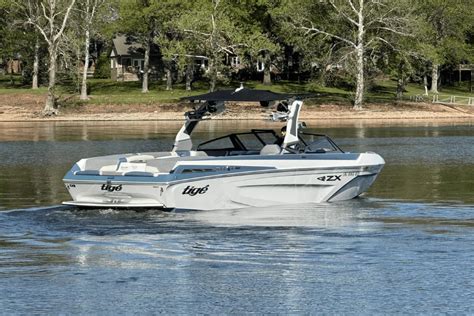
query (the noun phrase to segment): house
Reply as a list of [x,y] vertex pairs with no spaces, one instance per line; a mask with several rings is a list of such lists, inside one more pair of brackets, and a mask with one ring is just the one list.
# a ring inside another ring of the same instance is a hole
[[16,55],[12,58],[8,58],[4,60],[0,58],[0,68],[3,64],[2,71],[3,73],[12,74],[20,74],[22,71],[22,63],[21,56],[18,54],[14,54]]
[[283,60],[280,58],[274,58],[271,62],[265,61],[265,56],[263,51],[258,58],[251,58],[247,55],[241,56],[234,54],[226,54],[224,64],[230,67],[231,72],[234,79],[238,79],[239,81],[252,80],[261,80],[262,76],[266,73],[274,78],[280,78],[282,73],[282,66]]
[[[109,56],[111,64],[111,79],[118,81],[136,81],[140,80],[144,65],[144,56],[145,50],[142,45],[138,43],[131,37],[123,35],[114,37],[112,50]],[[161,55],[159,49],[156,45],[153,45],[151,49],[150,58],[150,74],[157,76],[161,63]]]

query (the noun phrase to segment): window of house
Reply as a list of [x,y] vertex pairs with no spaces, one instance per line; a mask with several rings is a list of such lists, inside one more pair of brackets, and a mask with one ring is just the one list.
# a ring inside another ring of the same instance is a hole
[[141,71],[144,67],[144,60],[142,59],[133,59],[133,67],[137,70]]
[[122,63],[124,66],[131,66],[131,59],[129,58],[123,58]]
[[240,60],[239,56],[233,56],[235,57],[231,57],[231,66],[236,67],[240,66]]

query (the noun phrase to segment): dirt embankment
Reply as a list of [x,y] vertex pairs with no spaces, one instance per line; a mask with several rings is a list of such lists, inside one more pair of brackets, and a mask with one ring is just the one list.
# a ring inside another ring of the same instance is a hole
[[[117,104],[101,105],[79,105],[60,108],[60,115],[52,117],[42,117],[41,112],[44,105],[44,96],[30,94],[0,94],[0,121],[79,121],[134,120],[182,120],[184,112],[193,108],[188,104],[133,104],[121,105]],[[408,121],[413,120],[440,121],[474,121],[474,106],[458,106],[424,103],[394,103],[392,104],[372,104],[366,105],[365,109],[360,111],[352,110],[350,106],[334,105],[329,104],[314,106],[307,106],[302,109],[300,118],[306,120],[331,121],[360,120],[378,121],[393,120]],[[254,104],[229,104],[225,113],[215,117],[219,119],[262,119],[271,112]]]

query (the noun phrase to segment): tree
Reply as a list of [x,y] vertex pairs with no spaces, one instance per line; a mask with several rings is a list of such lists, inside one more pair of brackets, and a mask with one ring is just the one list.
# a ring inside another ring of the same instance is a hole
[[287,24],[299,31],[306,37],[316,37],[320,40],[330,40],[337,44],[345,53],[343,59],[351,58],[355,61],[356,93],[355,91],[354,109],[362,109],[364,97],[366,61],[367,53],[381,43],[391,46],[394,45],[387,40],[387,35],[410,36],[411,32],[409,28],[410,19],[409,17],[410,11],[404,0],[395,2],[384,0],[329,0],[325,2],[317,2],[309,0],[286,1],[279,14],[286,18]]
[[271,0],[261,0],[256,2],[252,1],[248,1],[251,3],[244,3],[247,10],[246,14],[241,14],[240,18],[241,22],[245,17],[245,25],[243,28],[245,31],[246,44],[243,49],[252,59],[260,60],[264,65],[263,85],[271,85],[271,68],[273,64],[273,60],[281,53],[281,47],[278,41],[280,40],[277,35],[278,26],[271,13],[273,8],[278,4]]
[[179,9],[182,5],[181,1],[177,0],[162,0],[158,1],[148,0],[120,0],[120,18],[117,25],[117,31],[122,32],[134,38],[137,42],[143,46],[144,50],[144,63],[142,81],[142,93],[148,93],[148,86],[150,67],[150,55],[151,49],[156,37],[165,32],[167,23],[172,20],[178,18]]
[[[35,27],[25,21],[25,18],[31,14],[37,17],[41,14],[39,1],[32,1],[27,3],[24,1],[5,1],[0,1],[0,12],[4,6],[9,9],[3,12],[8,12],[9,21],[0,21],[0,25],[8,27],[8,31],[2,31],[0,26],[0,32],[5,35],[2,38],[4,42],[3,47],[13,49],[15,54],[21,57],[22,64],[26,66],[27,72],[24,67],[22,70],[23,76],[23,82],[30,82],[31,79],[32,89],[38,89],[38,81],[40,62],[40,50],[42,42],[39,34]],[[33,60],[32,67],[28,64],[31,62],[30,58]],[[24,74],[32,76],[27,79]],[[34,43],[33,50],[31,48],[32,41]],[[4,46],[5,42],[12,44]]]
[[172,90],[173,80],[173,73],[176,69],[178,73],[178,81],[181,77],[185,67],[186,75],[186,89],[190,90],[191,86],[189,70],[193,63],[192,57],[187,53],[192,50],[193,45],[191,41],[185,37],[183,32],[179,28],[180,13],[185,11],[190,7],[190,3],[183,3],[179,1],[168,0],[161,2],[159,6],[155,6],[156,10],[160,10],[161,14],[160,19],[160,23],[155,36],[154,42],[160,47],[166,79],[166,90]]
[[279,45],[274,42],[265,34],[257,33],[252,35],[248,38],[253,40],[251,45],[247,51],[250,55],[254,59],[260,60],[264,65],[263,74],[264,72],[262,81],[264,85],[272,85],[271,74],[271,68],[273,64],[273,60],[276,54],[281,50]]
[[82,11],[84,19],[83,21],[84,41],[84,63],[82,77],[81,89],[80,100],[88,100],[87,87],[87,73],[89,65],[90,53],[90,42],[91,36],[93,32],[93,24],[97,16],[100,7],[104,5],[105,0],[82,0],[83,7]]
[[155,26],[157,19],[155,12],[151,9],[152,5],[152,0],[120,0],[120,17],[118,26],[120,27],[119,32],[123,32],[132,37],[144,47],[144,63],[142,81],[142,93],[148,93],[148,86],[149,64],[151,47],[156,33]]
[[189,61],[186,57],[186,51],[185,42],[179,39],[177,34],[172,30],[168,30],[168,32],[161,34],[155,38],[156,43],[160,46],[161,53],[162,53],[164,69],[166,77],[166,90],[172,90],[173,78],[173,69],[177,67],[179,72]]
[[[43,110],[43,115],[47,116],[59,114],[56,102],[55,90],[56,82],[57,58],[59,45],[67,25],[68,20],[72,9],[75,4],[76,0],[31,0],[26,0],[26,4],[28,9],[27,14],[27,22],[35,27],[44,38],[48,46],[49,64],[48,74],[49,78],[48,85],[48,93],[45,106]],[[37,15],[36,6],[38,2],[41,9],[42,14]]]
[[426,0],[417,3],[417,15],[422,16],[422,22],[418,30],[417,38],[419,42],[418,47],[419,53],[431,62],[431,87],[430,92],[434,93],[438,93],[438,86],[440,67],[441,66],[451,60],[452,63],[459,63],[460,60],[467,58],[468,47],[465,42],[466,38],[466,34],[473,23],[472,14],[468,14],[472,9],[472,0],[460,0],[453,2],[449,2],[441,0]]
[[182,15],[180,22],[181,29],[197,43],[197,53],[201,53],[208,57],[208,69],[207,73],[210,83],[210,91],[215,91],[219,73],[223,71],[224,67],[224,59],[225,55],[236,55],[239,48],[245,47],[244,33],[242,28],[238,27],[239,13],[244,12],[237,3],[229,0],[199,0],[194,2],[187,13]]
[[[15,38],[17,34],[16,30],[7,30],[7,26],[13,24],[12,12],[9,7],[6,1],[0,1],[0,30],[2,35],[0,38],[0,58],[2,61],[6,60],[7,62],[13,59],[16,50],[15,43]],[[10,76],[11,85],[13,82],[13,76]]]
[[0,60],[5,62],[6,70],[10,72],[10,81],[13,86],[14,82],[13,69],[9,68],[15,60],[19,62],[22,71],[27,57],[30,54],[32,37],[31,30],[25,26],[21,18],[21,13],[15,5],[12,6],[9,1],[0,0],[0,31],[3,36],[0,36]]
[[[34,26],[33,27],[34,41],[35,45],[34,46],[33,57],[32,80],[32,89],[38,89],[39,64],[40,60],[40,46],[41,48],[40,36]],[[27,17],[29,14],[34,16],[34,20],[37,20],[41,14],[40,9],[40,5],[39,1],[32,1],[28,3],[28,10],[26,13]],[[22,8],[22,4],[17,3],[16,7],[20,12],[25,8]]]

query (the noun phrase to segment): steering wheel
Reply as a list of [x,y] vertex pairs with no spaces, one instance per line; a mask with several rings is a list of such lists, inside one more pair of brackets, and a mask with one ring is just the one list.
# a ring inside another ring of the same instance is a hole
[[295,154],[304,153],[304,149],[302,149],[300,148],[300,144],[296,144],[292,145],[292,147],[285,147],[284,149],[291,153]]

